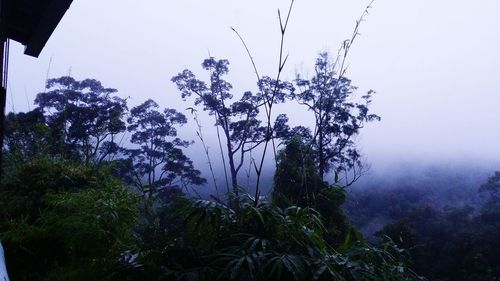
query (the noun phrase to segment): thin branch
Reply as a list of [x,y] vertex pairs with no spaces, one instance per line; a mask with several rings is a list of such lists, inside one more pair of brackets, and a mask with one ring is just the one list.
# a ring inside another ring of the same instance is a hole
[[209,167],[214,185],[216,191],[216,195],[218,199],[220,197],[218,187],[213,168],[211,158],[210,158],[208,146],[206,144],[203,137],[201,121],[200,121],[196,112],[196,110],[192,109],[191,112],[197,125],[198,129],[196,133],[202,143],[206,157],[207,158]]
[[[216,125],[216,129],[218,142],[221,156],[224,170],[225,180],[228,194],[230,192],[229,181],[227,173],[227,168],[225,159],[223,149],[221,138],[220,136],[219,125]],[[215,117],[216,118],[216,122],[217,122],[217,118]]]
[[233,32],[237,35],[244,47],[251,62],[258,82],[259,81],[262,80],[261,79],[253,57],[243,38],[242,37],[236,29],[232,27],[230,27]]
[[[272,137],[273,131],[271,126],[272,108],[274,101],[275,96],[277,95],[280,78],[281,74],[286,62],[288,55],[286,57],[284,61],[283,60],[284,40],[286,31],[294,2],[294,0],[291,0],[285,23],[283,24],[280,11],[278,9],[278,14],[280,25],[281,36],[280,45],[278,68],[278,72],[276,76],[275,86],[271,98],[267,97],[269,110],[267,113],[267,128],[265,136],[265,140],[264,149],[260,161],[258,169],[254,162],[256,170],[257,175],[257,179],[255,191],[255,206],[257,206],[259,198],[260,190],[260,183],[261,175],[269,142],[272,142],[275,163],[277,167],[277,157],[275,141]],[[262,94],[265,96],[264,91]]]

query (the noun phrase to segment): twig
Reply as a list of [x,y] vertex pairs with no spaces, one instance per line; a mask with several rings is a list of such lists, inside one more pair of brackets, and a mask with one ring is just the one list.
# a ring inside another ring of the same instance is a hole
[[209,149],[206,144],[203,137],[201,121],[200,121],[196,112],[196,110],[191,108],[191,113],[197,125],[198,129],[196,133],[201,142],[203,146],[204,151],[207,158],[209,167],[214,185],[216,192],[216,197],[220,199],[220,196],[217,183],[214,172],[211,159],[209,153]]

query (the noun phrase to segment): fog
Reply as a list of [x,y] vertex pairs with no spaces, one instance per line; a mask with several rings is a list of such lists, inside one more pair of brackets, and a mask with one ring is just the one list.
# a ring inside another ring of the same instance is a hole
[[[467,1],[418,1],[380,0],[375,2],[349,55],[347,75],[359,89],[359,95],[371,89],[376,90],[372,110],[382,117],[382,121],[369,124],[357,139],[373,176],[401,167],[401,163],[425,165],[460,163],[464,165],[480,165],[486,170],[495,170],[500,158],[500,109],[500,40],[498,35],[500,2],[493,0]],[[256,89],[253,69],[242,45],[230,27],[236,28],[246,41],[262,75],[274,75],[277,69],[279,45],[279,27],[277,9],[286,10],[289,4],[287,0],[258,0],[249,2],[222,0],[207,1],[117,0],[75,1],[52,36],[39,58],[23,56],[23,46],[11,43],[7,111],[25,111],[30,109],[36,93],[43,91],[46,78],[70,75],[78,79],[95,78],[108,87],[118,88],[120,96],[129,97],[130,108],[151,97],[162,106],[182,110],[193,105],[183,101],[170,78],[187,67],[204,78],[200,64],[208,55],[229,59],[231,72],[228,79],[233,85],[235,93]],[[283,78],[291,80],[297,72],[310,74],[316,55],[323,50],[336,51],[342,41],[350,36],[355,24],[368,2],[357,0],[322,1],[318,0],[296,0],[285,40],[285,52],[290,55]],[[203,169],[206,159],[196,159],[203,153],[198,142],[187,153],[194,158],[198,168]],[[195,139],[194,126],[187,126],[180,131],[185,138]],[[292,120],[307,120],[307,112],[293,115]],[[210,132],[211,120],[202,119],[206,130]]]

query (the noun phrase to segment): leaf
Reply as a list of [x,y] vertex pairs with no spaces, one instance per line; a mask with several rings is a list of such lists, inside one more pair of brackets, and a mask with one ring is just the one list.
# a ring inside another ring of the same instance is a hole
[[315,272],[313,276],[312,281],[318,280],[319,279],[326,269],[326,265],[324,264],[322,264]]
[[230,265],[234,263],[236,263],[236,265],[235,266],[231,268],[230,276],[230,280],[234,280],[239,276],[242,265],[246,258],[242,257],[237,260],[233,261],[230,263],[228,264]]

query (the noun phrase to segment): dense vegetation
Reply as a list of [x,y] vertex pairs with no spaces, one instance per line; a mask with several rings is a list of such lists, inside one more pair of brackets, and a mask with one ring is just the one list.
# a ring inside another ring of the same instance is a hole
[[462,177],[457,183],[455,174],[463,171],[434,171],[432,180],[409,184],[397,179],[398,187],[389,181],[385,181],[386,187],[382,186],[375,189],[367,185],[356,187],[356,191],[349,194],[349,199],[344,208],[352,222],[361,229],[369,241],[376,241],[381,237],[389,236],[400,248],[409,250],[410,255],[410,264],[416,271],[432,280],[498,280],[500,273],[498,250],[500,246],[500,218],[498,198],[499,182],[499,171],[490,177],[482,185],[476,182],[480,179],[467,180]]
[[[301,78],[302,91],[297,94],[292,83],[262,77],[257,94],[245,93],[240,101],[229,103],[231,85],[221,78],[228,70],[228,61],[209,58],[202,65],[213,74],[207,87],[186,70],[173,79],[183,94],[198,94],[195,105],[202,105],[215,119],[225,135],[226,158],[235,165],[229,171],[237,174],[247,152],[261,144],[281,141],[284,149],[277,152],[274,190],[272,197],[250,196],[239,183],[228,181],[232,187],[225,197],[213,197],[214,201],[198,200],[185,195],[189,189],[206,182],[183,150],[193,143],[178,138],[176,128],[186,123],[187,117],[173,109],[160,110],[155,101],[149,100],[129,110],[126,101],[114,95],[116,90],[103,87],[100,82],[90,79],[79,81],[67,76],[48,80],[46,91],[37,95],[35,109],[26,113],[9,113],[6,119],[3,172],[0,193],[0,238],[5,247],[9,271],[13,280],[241,280],[416,280],[420,278],[405,266],[406,256],[391,240],[384,240],[378,247],[365,243],[360,233],[350,224],[340,208],[345,199],[345,191],[339,183],[340,174],[359,164],[359,156],[350,138],[358,133],[361,124],[378,118],[368,112],[369,95],[364,97],[364,105],[347,101],[354,88],[346,78],[328,80],[328,84],[319,90],[322,72],[310,82]],[[339,115],[321,115],[323,134],[328,140],[323,145],[324,155],[320,158],[318,142],[320,135],[305,127],[290,128],[285,115],[279,115],[277,121],[259,120],[258,108],[266,106],[269,113],[274,98],[283,102],[296,99],[297,95],[308,96],[310,107],[321,107],[321,112],[333,112],[327,107],[339,107]],[[333,185],[322,180],[328,171],[336,175]],[[326,55],[321,55],[316,63],[319,69],[328,63]],[[130,135],[130,144],[123,141],[125,131]],[[327,146],[334,141],[342,147]]]

